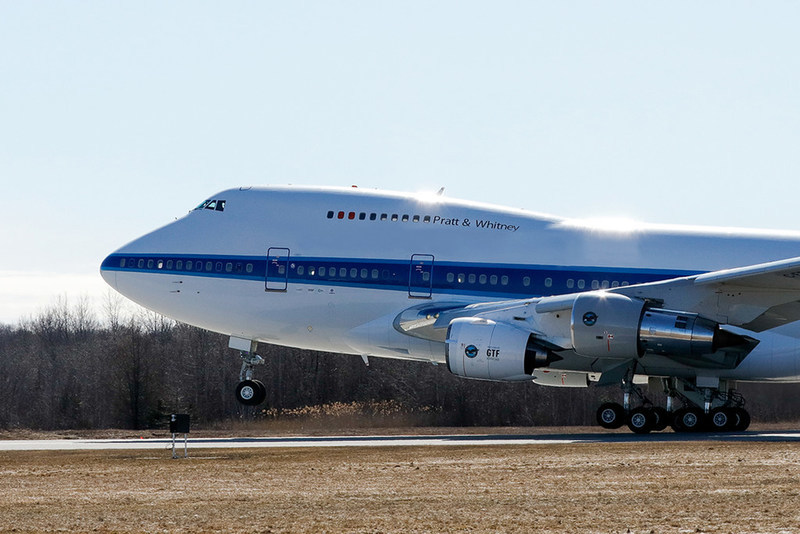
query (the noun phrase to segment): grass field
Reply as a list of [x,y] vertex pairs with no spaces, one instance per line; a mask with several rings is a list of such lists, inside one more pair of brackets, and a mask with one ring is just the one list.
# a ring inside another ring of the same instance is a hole
[[36,452],[0,453],[0,532],[92,531],[99,532],[447,532],[800,532],[800,446],[792,443],[642,442],[636,443],[471,447],[199,450],[189,459],[172,460],[168,451]]

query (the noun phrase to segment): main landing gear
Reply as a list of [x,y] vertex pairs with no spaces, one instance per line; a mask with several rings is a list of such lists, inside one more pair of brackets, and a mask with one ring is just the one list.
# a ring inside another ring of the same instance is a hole
[[[654,405],[633,382],[632,370],[622,381],[624,399],[622,405],[612,402],[602,404],[597,411],[597,422],[603,428],[616,429],[626,425],[634,433],[644,434],[654,431],[661,431],[670,425],[675,432],[740,432],[746,430],[750,423],[749,413],[744,409],[745,399],[732,388],[735,384],[716,379],[690,380],[675,378],[661,379],[667,398],[666,408]],[[676,400],[683,404],[680,408],[674,409]],[[634,397],[639,401],[634,406],[631,401]]]
[[236,389],[236,397],[238,402],[247,406],[254,406],[262,403],[266,398],[267,391],[265,386],[261,381],[253,379],[253,370],[254,366],[264,364],[264,359],[257,354],[245,351],[240,351],[240,356],[243,361],[240,373],[240,381]]

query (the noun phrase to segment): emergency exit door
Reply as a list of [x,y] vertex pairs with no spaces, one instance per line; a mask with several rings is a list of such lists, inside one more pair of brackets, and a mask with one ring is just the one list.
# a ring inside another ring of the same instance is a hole
[[267,256],[266,281],[266,291],[287,291],[288,283],[290,249],[285,248],[272,247],[268,249]]
[[409,298],[431,298],[432,294],[432,289],[434,256],[427,254],[415,254],[411,257],[409,277]]

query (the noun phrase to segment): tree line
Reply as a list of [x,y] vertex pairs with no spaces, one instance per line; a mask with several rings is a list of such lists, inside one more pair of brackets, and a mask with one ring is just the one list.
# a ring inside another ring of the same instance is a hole
[[[259,407],[241,407],[234,397],[241,363],[236,352],[228,348],[228,337],[179,323],[149,312],[122,313],[119,301],[109,299],[103,320],[99,320],[85,301],[70,304],[65,299],[15,326],[0,324],[0,428],[25,428],[40,429],[165,428],[169,413],[190,413],[195,425],[210,426],[235,420],[255,421],[343,414],[361,416],[362,423],[449,426],[537,426],[594,424],[595,411],[599,403],[622,398],[618,387],[568,389],[543,387],[530,383],[500,383],[461,379],[449,373],[444,365],[371,358],[367,367],[360,357],[301,350],[261,344],[258,350],[267,363],[256,368],[256,377],[267,385],[267,401]],[[796,385],[741,384],[740,390],[751,402],[746,406],[756,421],[796,420],[800,410]]]

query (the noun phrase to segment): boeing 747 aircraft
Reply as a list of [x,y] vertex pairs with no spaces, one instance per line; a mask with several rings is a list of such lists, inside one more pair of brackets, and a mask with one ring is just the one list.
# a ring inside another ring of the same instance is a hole
[[[184,217],[125,245],[105,259],[100,270],[105,281],[130,300],[179,321],[225,334],[243,361],[237,395],[239,402],[253,406],[264,401],[267,392],[253,371],[264,360],[254,352],[258,342],[316,350],[440,363],[462,378],[500,381],[528,381],[556,387],[618,386],[622,403],[605,403],[596,412],[599,425],[614,429],[626,424],[637,434],[671,427],[680,432],[745,430],[750,420],[736,381],[798,382],[800,373],[800,233],[650,225],[626,228],[561,218],[437,196],[342,188],[279,186],[229,189],[213,196]],[[655,406],[640,387],[647,383],[666,392],[666,406]]]

